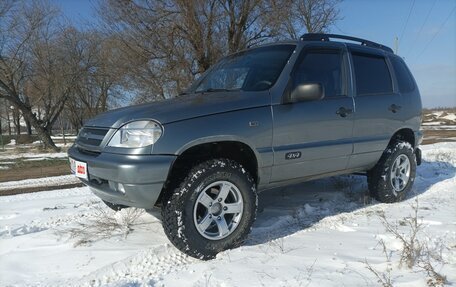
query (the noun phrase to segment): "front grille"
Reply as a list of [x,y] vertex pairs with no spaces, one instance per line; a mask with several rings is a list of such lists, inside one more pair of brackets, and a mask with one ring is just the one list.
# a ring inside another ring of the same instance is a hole
[[79,133],[77,141],[83,145],[94,146],[98,147],[101,143],[109,130],[110,129],[102,128],[91,128],[85,127]]
[[80,147],[78,147],[78,151],[83,154],[91,156],[97,156],[102,152],[96,151],[92,151],[84,149]]

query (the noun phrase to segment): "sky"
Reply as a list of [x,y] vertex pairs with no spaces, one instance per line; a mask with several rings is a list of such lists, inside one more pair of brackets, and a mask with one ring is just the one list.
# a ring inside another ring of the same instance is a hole
[[[363,38],[383,44],[395,49],[395,38],[398,37],[398,50],[397,54],[403,57],[413,74],[420,90],[424,107],[430,108],[437,107],[456,107],[456,0],[344,0],[339,5],[341,19],[331,29],[331,33],[343,34]],[[51,0],[59,6],[66,17],[78,26],[84,26],[97,21],[97,15],[95,10],[96,0]]]

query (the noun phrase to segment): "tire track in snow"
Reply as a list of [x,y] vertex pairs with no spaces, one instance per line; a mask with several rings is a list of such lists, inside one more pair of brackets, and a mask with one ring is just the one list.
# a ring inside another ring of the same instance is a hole
[[167,275],[171,273],[187,269],[191,265],[202,261],[185,255],[169,244],[164,244],[145,250],[143,250],[134,255],[99,269],[89,274],[82,279],[76,282],[66,282],[65,285],[70,286],[121,286],[125,285],[132,286],[136,286],[135,284],[154,286],[159,286],[162,279]]

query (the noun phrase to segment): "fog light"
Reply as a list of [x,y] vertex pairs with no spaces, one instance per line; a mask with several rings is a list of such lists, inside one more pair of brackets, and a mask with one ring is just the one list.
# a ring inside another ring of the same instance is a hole
[[117,190],[116,183],[117,182],[109,181],[108,180],[109,188],[114,191],[115,191]]
[[119,183],[118,182],[118,186],[117,190],[122,193],[125,194],[125,192],[126,192],[124,187],[123,184]]
[[109,181],[109,186],[112,191],[116,191],[121,193],[124,194],[126,193],[125,188],[122,183],[118,183],[113,181]]

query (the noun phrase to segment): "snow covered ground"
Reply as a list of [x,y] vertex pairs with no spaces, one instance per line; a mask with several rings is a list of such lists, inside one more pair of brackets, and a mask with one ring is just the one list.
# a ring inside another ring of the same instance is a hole
[[426,112],[423,114],[423,118],[424,122],[434,122],[438,120],[441,120],[445,122],[456,122],[456,113],[449,110],[442,110],[438,111]]
[[[381,276],[391,279],[394,286],[425,286],[429,277],[426,271],[417,265],[410,269],[399,266],[401,243],[394,235],[386,231],[381,219],[382,213],[400,232],[409,233],[406,223],[418,198],[418,217],[422,227],[418,234],[419,241],[427,247],[426,254],[434,255],[430,260],[438,273],[445,275],[450,284],[456,284],[456,143],[441,143],[423,146],[424,163],[419,167],[413,191],[405,202],[394,204],[381,204],[369,201],[365,179],[361,176],[345,176],[313,181],[280,189],[266,191],[260,194],[260,206],[257,220],[246,244],[240,248],[220,253],[216,259],[207,262],[187,257],[171,246],[164,234],[159,220],[147,213],[142,214],[127,235],[124,230],[115,230],[110,237],[98,240],[96,233],[86,245],[72,237],[74,230],[98,218],[100,213],[119,220],[128,214],[125,210],[116,213],[107,209],[86,187],[0,197],[0,286],[253,286],[378,286],[377,277],[366,268],[366,262]],[[390,261],[386,259],[380,241],[384,242]]]
[[456,130],[456,113],[442,110],[443,111],[434,111],[430,113],[424,113],[423,115],[422,130]]
[[62,176],[56,176],[41,178],[30,179],[4,182],[0,183],[0,191],[4,190],[8,190],[18,188],[22,188],[24,189],[34,187],[41,187],[58,186],[70,184],[75,184],[81,182],[73,175],[64,175]]
[[37,160],[41,160],[49,158],[64,158],[68,157],[67,153],[65,152],[45,153],[41,153],[33,152],[25,153],[20,153],[14,154],[8,153],[4,154],[0,154],[0,160],[6,160],[19,159],[30,160],[34,159]]

